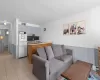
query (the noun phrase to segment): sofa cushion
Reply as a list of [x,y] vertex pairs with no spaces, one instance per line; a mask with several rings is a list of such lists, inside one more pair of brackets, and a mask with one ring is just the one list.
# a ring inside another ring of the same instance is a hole
[[72,60],[72,56],[70,55],[65,55],[65,54],[61,56],[61,60],[65,62],[70,62],[68,61]]
[[52,45],[53,53],[54,51],[54,56],[57,57],[63,55],[62,45]]
[[50,69],[50,74],[52,74],[59,71],[62,67],[64,64],[64,62],[56,59],[54,58],[49,61]]
[[39,56],[47,60],[47,56],[44,48],[38,48],[37,51]]
[[73,56],[69,55],[64,54],[64,55],[56,57],[54,58],[60,60],[64,62],[67,62],[71,60],[73,58],[71,57]]
[[51,59],[54,58],[54,54],[52,49],[51,46],[49,46],[45,47],[45,48],[47,55],[49,61]]

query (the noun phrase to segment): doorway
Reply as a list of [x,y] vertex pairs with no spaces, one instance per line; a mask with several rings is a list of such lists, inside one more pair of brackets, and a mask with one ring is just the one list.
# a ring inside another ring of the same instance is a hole
[[7,29],[0,29],[0,53],[8,53],[9,51],[9,30]]

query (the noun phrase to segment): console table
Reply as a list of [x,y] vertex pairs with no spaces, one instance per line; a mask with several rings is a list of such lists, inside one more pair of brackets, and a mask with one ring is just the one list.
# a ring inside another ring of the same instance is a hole
[[37,48],[43,48],[41,47],[51,46],[52,43],[29,43],[28,46],[28,55],[29,63],[32,63],[32,55],[35,54],[36,54],[37,50]]

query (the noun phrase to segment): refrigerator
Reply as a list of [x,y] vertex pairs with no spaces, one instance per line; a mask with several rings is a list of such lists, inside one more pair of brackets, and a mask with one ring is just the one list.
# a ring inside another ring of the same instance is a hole
[[22,31],[19,32],[18,47],[19,48],[18,51],[19,49],[18,57],[21,58],[28,56],[27,55],[27,33]]

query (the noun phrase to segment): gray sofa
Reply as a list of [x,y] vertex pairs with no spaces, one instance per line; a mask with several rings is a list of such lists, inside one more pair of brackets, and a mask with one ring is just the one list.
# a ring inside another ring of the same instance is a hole
[[41,48],[37,49],[38,55],[37,57],[37,55],[33,55],[33,74],[40,80],[56,80],[59,75],[60,77],[60,75],[64,70],[68,69],[68,68],[72,63],[73,62],[72,57],[72,51],[68,49],[65,49],[63,45],[51,45],[53,46],[44,47],[46,48]]

